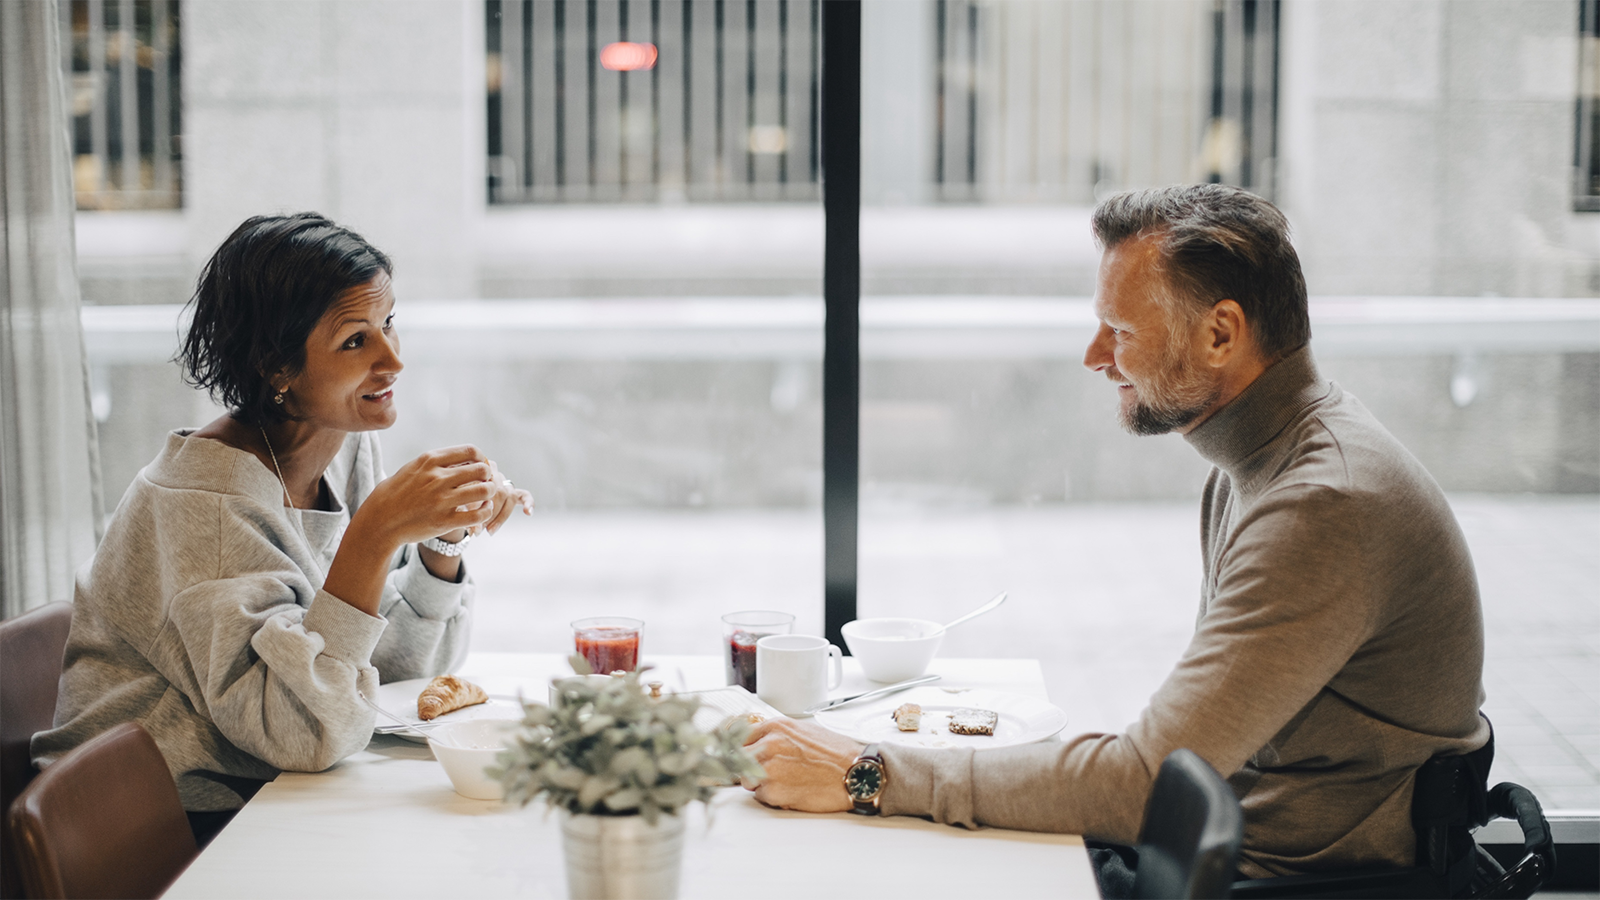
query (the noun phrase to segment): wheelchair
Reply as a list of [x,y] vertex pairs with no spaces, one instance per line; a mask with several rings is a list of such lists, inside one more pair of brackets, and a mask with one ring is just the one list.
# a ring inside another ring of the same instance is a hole
[[[1552,832],[1536,797],[1524,787],[1508,782],[1488,787],[1488,775],[1495,751],[1492,724],[1490,739],[1483,747],[1465,755],[1435,756],[1418,769],[1411,813],[1417,836],[1417,863],[1410,868],[1376,867],[1336,872],[1236,881],[1231,896],[1251,900],[1267,898],[1469,898],[1475,900],[1530,897],[1555,875],[1556,857]],[[1506,868],[1473,840],[1472,830],[1496,818],[1514,819],[1523,831],[1523,855]]]

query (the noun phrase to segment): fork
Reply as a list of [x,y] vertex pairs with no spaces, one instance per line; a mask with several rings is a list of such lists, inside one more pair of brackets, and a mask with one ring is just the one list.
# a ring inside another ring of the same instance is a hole
[[381,707],[363,693],[358,691],[358,694],[364,702],[376,712],[396,723],[399,727],[388,726],[378,729],[381,733],[390,734],[403,730],[426,739],[430,736],[428,732],[393,713]]

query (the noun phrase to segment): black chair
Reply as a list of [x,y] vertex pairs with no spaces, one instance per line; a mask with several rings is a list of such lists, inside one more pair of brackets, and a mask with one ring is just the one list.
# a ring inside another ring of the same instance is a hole
[[1232,788],[1203,760],[1190,750],[1179,748],[1163,761],[1148,802],[1138,847],[1138,861],[1133,887],[1134,898],[1226,898],[1232,883],[1243,832],[1243,816]]
[[6,810],[38,773],[31,762],[30,741],[35,733],[52,727],[64,652],[74,609],[69,602],[58,601],[0,622],[0,899],[22,897]]
[[30,898],[158,898],[199,853],[175,784],[159,748],[140,724],[131,722],[118,725],[64,754],[33,781],[7,811],[17,848],[17,864],[24,888]]
[[[1412,822],[1417,835],[1417,865],[1403,868],[1375,867],[1328,873],[1242,881],[1233,884],[1233,897],[1249,900],[1268,898],[1466,898],[1529,898],[1555,873],[1556,859],[1551,831],[1537,799],[1526,788],[1509,782],[1488,788],[1488,775],[1494,753],[1493,731],[1484,747],[1465,755],[1433,757],[1418,770],[1412,805]],[[1471,831],[1495,818],[1515,819],[1524,835],[1524,854],[1508,870],[1474,842]]]

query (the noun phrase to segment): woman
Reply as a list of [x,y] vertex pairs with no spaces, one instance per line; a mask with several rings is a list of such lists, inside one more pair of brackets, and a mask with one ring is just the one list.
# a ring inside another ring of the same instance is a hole
[[319,771],[367,745],[376,713],[364,702],[382,682],[437,675],[459,663],[467,648],[472,592],[459,555],[470,533],[499,530],[517,505],[530,512],[531,496],[500,477],[493,463],[471,445],[425,453],[384,479],[375,434],[395,422],[394,385],[400,372],[389,259],[356,234],[314,213],[250,218],[223,243],[201,273],[181,360],[188,378],[231,410],[199,431],[173,431],[158,459],[141,471],[113,516],[94,560],[79,575],[54,729],[35,736],[31,751],[41,766],[118,722],[138,720],[160,745],[199,837],[223,823],[251,794],[280,770]]

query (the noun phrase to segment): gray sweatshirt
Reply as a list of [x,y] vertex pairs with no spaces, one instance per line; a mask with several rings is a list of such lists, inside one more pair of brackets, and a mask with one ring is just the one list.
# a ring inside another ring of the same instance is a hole
[[1186,437],[1214,467],[1203,495],[1201,525],[1204,577],[1197,632],[1172,673],[1125,735],[1085,734],[1064,742],[974,752],[886,747],[886,814],[928,815],[941,822],[1073,833],[1130,845],[1137,840],[1149,792],[1161,761],[1174,749],[1187,746],[1228,777],[1245,810],[1245,834],[1239,869],[1255,877],[1375,864],[1414,865],[1415,847],[1409,812],[1415,768],[1435,754],[1468,752],[1486,742],[1489,730],[1480,716],[1483,634],[1477,583],[1465,540],[1441,491],[1421,465],[1354,398],[1320,377],[1306,347],[1269,369],[1243,393]]
[[80,572],[53,729],[34,736],[31,753],[41,766],[117,723],[137,720],[149,731],[166,758],[187,811],[237,809],[244,780],[270,780],[281,770],[320,771],[367,746],[376,716],[356,692],[374,696],[378,683],[441,674],[460,661],[467,649],[472,588],[464,570],[458,584],[431,576],[410,546],[397,555],[375,619],[321,589],[351,515],[384,476],[375,435],[352,433],[324,474],[337,511],[295,511],[285,507],[278,477],[251,454],[180,431],[171,433],[160,456],[141,471],[124,496],[94,557]]

